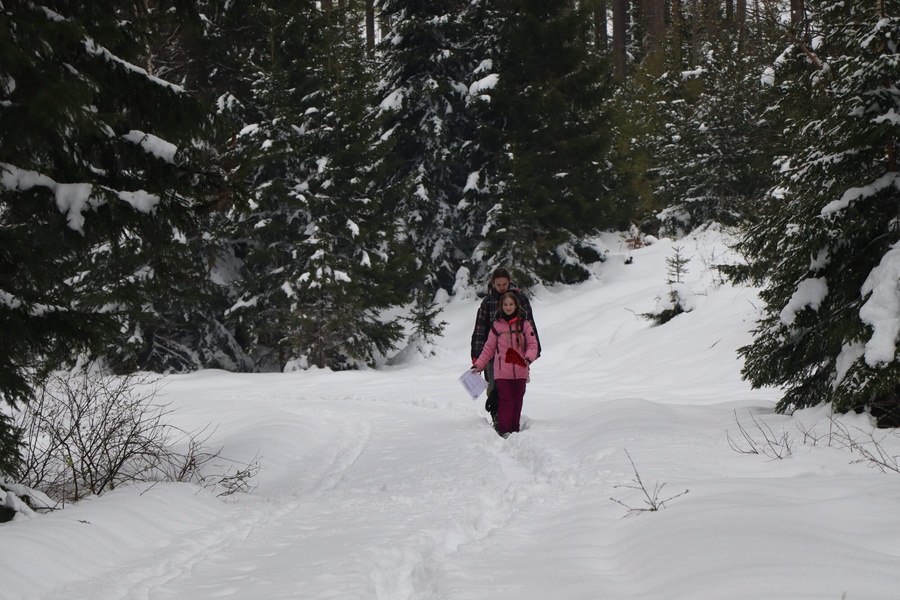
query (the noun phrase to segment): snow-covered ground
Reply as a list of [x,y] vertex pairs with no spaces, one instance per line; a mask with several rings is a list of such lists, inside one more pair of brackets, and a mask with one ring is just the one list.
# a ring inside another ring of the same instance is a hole
[[[718,233],[708,232],[674,242],[665,239],[631,253],[617,236],[606,237],[610,258],[581,286],[537,290],[532,300],[544,350],[526,392],[522,433],[503,440],[488,426],[482,398],[472,402],[456,379],[470,365],[468,345],[477,302],[472,293],[450,298],[441,317],[449,323],[431,358],[407,352],[399,363],[376,370],[252,375],[209,371],[166,378],[163,399],[176,408],[175,424],[187,429],[216,426],[211,444],[239,461],[261,457],[256,491],[221,500],[206,489],[184,484],[130,486],[55,513],[0,526],[0,597],[4,600],[235,599],[710,600],[810,599],[885,600],[900,595],[900,473],[882,473],[845,446],[840,430],[864,442],[873,431],[867,415],[842,416],[835,425],[825,407],[785,416],[773,413],[778,390],[753,390],[740,379],[736,348],[747,343],[758,302],[755,290],[722,285],[709,266],[728,254]],[[666,261],[676,245],[690,258],[686,282],[696,295],[696,309],[656,328],[636,315],[651,311],[666,288]],[[900,440],[890,435],[878,444],[891,456],[900,455]],[[647,510],[652,499],[665,504],[657,511]]]

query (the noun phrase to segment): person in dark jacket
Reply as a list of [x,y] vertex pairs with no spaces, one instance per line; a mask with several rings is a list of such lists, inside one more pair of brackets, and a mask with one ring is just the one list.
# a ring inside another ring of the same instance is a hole
[[[521,307],[525,314],[526,320],[530,323],[535,334],[538,356],[541,350],[539,338],[530,303],[518,286],[512,282],[509,271],[503,267],[493,270],[488,288],[488,293],[483,299],[478,310],[471,340],[471,357],[473,364],[481,354],[490,333],[491,329],[500,309],[500,299],[507,292],[514,292],[517,296]],[[484,376],[488,384],[485,410],[490,413],[495,426],[497,417],[497,394],[494,388],[493,365],[489,364],[483,371]]]

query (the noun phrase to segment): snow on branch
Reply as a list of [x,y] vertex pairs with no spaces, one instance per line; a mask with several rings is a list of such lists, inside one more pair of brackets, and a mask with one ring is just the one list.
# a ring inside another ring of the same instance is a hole
[[[30,304],[25,312],[30,316],[35,317],[42,317],[50,313],[61,312],[65,312],[65,308],[39,303]],[[26,303],[16,296],[3,290],[0,290],[0,306],[13,310],[19,310],[25,307]]]
[[0,289],[0,305],[8,307],[8,308],[17,309],[22,306],[22,302],[18,298],[11,294]]
[[[6,163],[0,163],[0,185],[11,191],[25,191],[35,187],[46,187],[54,193],[56,204],[61,213],[66,215],[68,227],[76,231],[83,232],[84,220],[83,212],[87,209],[93,209],[106,204],[106,199],[94,193],[95,186],[88,183],[59,183],[47,176],[33,171],[22,169]],[[160,201],[159,197],[143,190],[135,191],[114,191],[116,196],[140,212],[147,214],[152,212]]]
[[882,258],[881,262],[868,276],[861,289],[863,297],[869,296],[859,312],[861,320],[872,327],[873,333],[870,339],[865,345],[865,362],[872,367],[881,366],[895,361],[897,341],[900,336],[900,275],[900,243],[896,243]]
[[133,192],[127,191],[119,191],[117,194],[118,198],[128,203],[136,210],[145,214],[149,214],[153,212],[160,201],[159,196],[142,190],[138,190]]
[[123,136],[124,139],[138,145],[148,153],[170,164],[174,164],[174,157],[178,150],[177,146],[152,134],[137,130],[132,130]]
[[97,44],[94,40],[88,37],[83,40],[83,44],[89,53],[103,58],[110,62],[115,63],[123,67],[127,70],[145,77],[152,82],[164,87],[168,88],[177,93],[182,93],[185,91],[183,87],[164,80],[149,74],[145,69],[118,57],[102,46]]
[[475,96],[481,95],[484,90],[494,89],[499,81],[499,74],[490,74],[485,77],[471,84],[469,88],[469,94]]
[[866,186],[851,188],[845,191],[840,200],[833,201],[824,207],[820,213],[822,217],[828,217],[845,209],[853,202],[858,200],[872,197],[892,187],[896,190],[900,192],[900,174],[894,172],[885,174]]
[[799,283],[787,306],[780,312],[780,320],[783,325],[790,326],[794,323],[797,313],[808,307],[817,310],[827,295],[828,291],[827,282],[825,278],[808,278]]
[[379,106],[380,110],[384,112],[396,111],[402,109],[405,94],[405,90],[401,88],[392,92],[386,97],[382,101]]

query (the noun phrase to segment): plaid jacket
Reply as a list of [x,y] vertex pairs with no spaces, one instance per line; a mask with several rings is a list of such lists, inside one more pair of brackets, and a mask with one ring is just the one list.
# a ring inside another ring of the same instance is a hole
[[[488,294],[482,301],[476,317],[476,321],[471,340],[471,357],[474,361],[479,357],[487,340],[492,325],[497,317],[501,295],[491,286]],[[516,293],[526,314],[527,320],[531,323],[537,341],[538,355],[540,357],[541,349],[540,342],[529,301],[521,291],[514,283],[510,283],[509,290]]]

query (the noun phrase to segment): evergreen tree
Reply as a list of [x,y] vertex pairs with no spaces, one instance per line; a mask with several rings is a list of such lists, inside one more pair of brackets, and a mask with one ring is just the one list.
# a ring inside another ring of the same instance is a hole
[[415,285],[433,294],[438,288],[451,289],[458,268],[474,247],[473,238],[460,232],[460,205],[471,168],[466,157],[474,126],[466,108],[468,89],[466,82],[477,66],[473,61],[471,43],[474,34],[467,19],[469,0],[386,0],[381,7],[382,17],[392,22],[392,30],[382,43],[380,65],[382,75],[379,90],[382,100],[380,105],[386,120],[383,131],[395,143],[388,159],[388,185],[400,192],[386,209],[393,218],[401,236],[410,246],[419,263],[420,279]]
[[[209,140],[196,140],[192,143],[207,160],[209,170],[195,180],[196,192],[205,196],[204,210],[197,212],[192,229],[172,230],[172,256],[160,256],[153,270],[171,273],[171,278],[156,278],[160,284],[148,290],[140,304],[147,308],[133,313],[127,332],[117,345],[109,349],[109,357],[120,371],[149,370],[159,372],[180,372],[201,368],[246,370],[251,364],[225,321],[224,313],[236,297],[232,285],[234,262],[231,240],[224,236],[230,208],[243,198],[239,187],[228,181],[228,175],[222,168],[222,151],[226,149],[222,135],[230,136],[226,122],[219,118]],[[209,43],[214,40],[211,20],[205,13],[215,14],[221,3],[200,1],[196,3],[196,12],[204,12],[204,18],[186,17],[183,10],[172,10],[163,2],[146,5],[154,18],[146,20],[140,59],[150,74],[185,87],[191,95],[206,106],[212,106],[217,83],[228,77],[228,73],[217,74],[223,64],[221,51],[236,46],[233,37],[224,44]]]
[[373,88],[365,55],[364,41],[344,21],[347,15],[340,10],[320,11],[307,2],[256,4],[242,22],[257,29],[261,43],[248,53],[243,75],[250,80],[250,97],[239,103],[243,114],[259,113],[258,121],[247,124],[236,140],[234,161],[241,163],[253,195],[253,204],[240,222],[237,237],[246,244],[240,299],[230,312],[261,368],[284,368],[290,363],[340,369],[371,361],[388,350],[403,336],[399,322],[381,317],[385,310],[406,300],[403,281],[405,255],[393,246],[391,224],[381,207],[386,192],[376,186],[389,141],[381,140],[379,123],[371,113]]
[[578,281],[586,275],[579,263],[588,261],[590,252],[579,248],[579,239],[600,229],[625,224],[631,212],[631,206],[618,204],[611,190],[621,185],[613,163],[612,130],[608,111],[609,73],[606,64],[591,55],[589,20],[565,0],[497,0],[494,21],[486,29],[497,33],[490,58],[491,87],[477,103],[479,111],[479,144],[489,161],[480,169],[480,185],[467,193],[473,202],[489,197],[491,205],[482,234],[487,240],[476,256],[485,256],[487,268],[502,263],[528,279],[550,281]]
[[[0,182],[0,321],[6,341],[0,363],[0,393],[7,404],[29,399],[33,379],[81,351],[103,352],[129,328],[130,315],[149,310],[144,301],[182,276],[172,237],[193,230],[198,199],[210,182],[206,161],[194,143],[205,138],[206,115],[183,88],[153,76],[137,65],[150,24],[159,14],[138,3],[100,1],[90,3],[46,2],[39,6],[29,2],[4,0],[0,13]],[[0,470],[9,473],[16,459],[14,435],[5,417],[0,422]]]
[[733,19],[701,3],[674,8],[667,37],[636,66],[624,89],[628,91],[626,108],[639,107],[638,115],[623,114],[621,120],[637,130],[632,137],[638,141],[632,155],[647,157],[646,180],[652,191],[652,201],[644,205],[653,215],[652,223],[666,235],[680,235],[712,220],[732,225],[753,217],[775,178],[770,166],[777,155],[784,155],[780,126],[769,109],[782,95],[774,85],[766,73],[773,54],[779,52],[783,30],[759,23],[754,40],[748,41],[743,19]]
[[[228,236],[236,242],[235,253],[241,273],[234,283],[240,296],[227,315],[236,328],[242,344],[258,368],[282,368],[289,358],[278,347],[281,337],[288,329],[285,322],[291,307],[287,296],[278,290],[295,272],[282,272],[297,259],[296,248],[302,248],[310,218],[302,196],[297,194],[303,178],[303,115],[296,106],[297,86],[303,83],[307,53],[306,17],[311,12],[308,1],[281,3],[235,4],[223,8],[216,21],[222,43],[214,48],[222,47],[218,70],[233,73],[232,82],[224,83],[219,104],[224,115],[236,124],[229,160],[235,165],[235,176],[245,180],[251,199],[247,210],[233,212]],[[233,32],[240,32],[238,45],[227,51]]]
[[651,142],[660,135],[662,119],[662,104],[659,100],[656,79],[645,69],[635,69],[627,79],[615,85],[610,105],[610,130],[613,140],[610,159],[615,166],[614,173],[618,178],[609,184],[620,204],[631,207],[630,211],[638,221],[628,228],[637,226],[646,233],[655,232],[658,226],[654,216],[661,207],[654,196],[655,182],[654,176],[655,150]]
[[[815,45],[798,46],[793,55],[807,64],[806,74],[793,84],[805,92],[803,116],[794,116],[790,124],[792,151],[780,166],[781,179],[772,196],[774,210],[749,231],[741,246],[751,260],[745,275],[761,277],[768,273],[768,287],[761,293],[766,305],[752,344],[740,350],[745,360],[744,375],[755,386],[784,386],[785,392],[777,407],[781,412],[830,401],[838,412],[872,406],[885,424],[899,425],[900,369],[896,347],[900,318],[897,283],[900,270],[900,228],[897,221],[900,184],[896,157],[900,140],[900,108],[898,44],[900,17],[885,13],[885,4],[853,0],[846,1],[823,0],[808,3]],[[789,64],[790,52],[781,57]]]
[[[710,221],[733,225],[756,213],[761,200],[773,183],[770,166],[779,150],[775,128],[766,114],[767,108],[775,99],[777,90],[765,80],[761,61],[725,36],[714,46],[708,43],[697,65],[685,65],[669,60],[667,70],[656,82],[656,104],[661,113],[661,125],[649,140],[648,154],[653,157],[654,192],[656,204],[665,208],[659,215],[664,233],[680,235]],[[671,57],[687,54],[672,52]]]

